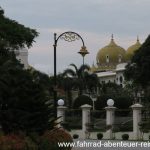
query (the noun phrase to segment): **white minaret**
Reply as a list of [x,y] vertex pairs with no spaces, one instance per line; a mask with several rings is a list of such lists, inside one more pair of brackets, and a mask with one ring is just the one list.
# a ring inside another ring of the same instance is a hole
[[28,52],[27,48],[23,48],[19,50],[17,50],[15,51],[16,57],[24,66],[25,69],[27,69],[29,65],[28,64]]

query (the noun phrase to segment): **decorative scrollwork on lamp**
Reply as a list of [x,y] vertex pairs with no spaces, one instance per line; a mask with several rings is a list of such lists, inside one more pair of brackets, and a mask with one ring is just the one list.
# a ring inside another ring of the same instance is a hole
[[67,32],[60,37],[60,38],[66,41],[70,42],[75,41],[80,39],[78,35],[72,32]]

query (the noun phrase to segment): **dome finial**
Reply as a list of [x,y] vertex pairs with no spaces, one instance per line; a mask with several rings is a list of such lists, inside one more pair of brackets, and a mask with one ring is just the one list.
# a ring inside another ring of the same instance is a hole
[[130,60],[134,54],[134,52],[140,48],[141,47],[141,43],[139,41],[139,36],[137,36],[137,42],[136,40],[135,44],[131,45],[127,50],[127,54],[126,52],[127,56],[127,59]]
[[137,34],[137,42],[139,42],[139,36]]
[[94,67],[95,66],[94,61],[93,62],[92,66]]
[[111,38],[112,42],[114,40],[113,35],[112,33]]

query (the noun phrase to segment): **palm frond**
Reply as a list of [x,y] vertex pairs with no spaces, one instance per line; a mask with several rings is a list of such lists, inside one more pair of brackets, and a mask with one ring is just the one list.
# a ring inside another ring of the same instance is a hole
[[90,70],[90,66],[86,64],[82,65],[81,65],[79,69],[80,70],[85,71],[86,70]]
[[86,70],[89,71],[90,70],[90,66],[86,65],[81,65],[79,69],[78,70],[78,76],[81,77],[84,75]]
[[62,75],[63,77],[67,76],[68,77],[69,76],[76,77],[76,72],[74,70],[70,69],[66,69],[66,71],[65,69]]
[[78,69],[76,65],[72,63],[72,64],[69,65],[73,67],[74,67],[74,68],[77,74],[78,70]]

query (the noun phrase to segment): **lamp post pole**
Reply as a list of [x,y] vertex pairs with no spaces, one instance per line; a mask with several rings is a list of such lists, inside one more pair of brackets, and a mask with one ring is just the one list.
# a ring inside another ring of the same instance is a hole
[[77,33],[71,31],[65,32],[61,34],[57,37],[57,35],[58,34],[54,33],[54,46],[53,44],[54,48],[54,114],[56,119],[57,115],[57,66],[56,59],[57,61],[56,54],[57,43],[59,39],[62,39],[68,42],[72,42],[80,39],[82,41],[82,45],[81,49],[78,53],[82,55],[83,59],[83,66],[84,64],[84,56],[89,53],[86,48],[84,44],[84,42],[81,36]]
[[89,54],[89,52],[87,51],[85,46],[84,45],[80,48],[82,49],[78,52],[83,58],[83,66],[84,64],[84,58],[86,54]]
[[57,112],[56,108],[57,110],[57,78],[56,65],[57,65],[56,62],[56,52],[57,42],[56,37],[56,33],[54,33],[54,46],[53,44],[54,48],[54,113],[55,119],[57,116],[56,110]]

